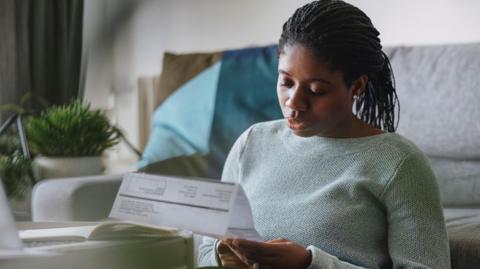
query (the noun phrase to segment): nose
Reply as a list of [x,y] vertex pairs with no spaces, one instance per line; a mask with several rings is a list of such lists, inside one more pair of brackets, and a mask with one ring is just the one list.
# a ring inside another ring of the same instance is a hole
[[308,107],[306,97],[300,87],[294,87],[296,88],[289,89],[288,92],[288,97],[285,103],[285,105],[289,108],[293,110],[302,111],[302,112],[306,111]]

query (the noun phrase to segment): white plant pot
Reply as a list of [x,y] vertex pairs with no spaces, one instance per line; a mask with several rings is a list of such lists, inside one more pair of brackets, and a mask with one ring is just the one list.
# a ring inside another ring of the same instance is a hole
[[101,156],[73,157],[56,157],[36,156],[33,162],[33,169],[34,175],[37,180],[44,179],[83,176],[103,174],[104,168],[104,164]]

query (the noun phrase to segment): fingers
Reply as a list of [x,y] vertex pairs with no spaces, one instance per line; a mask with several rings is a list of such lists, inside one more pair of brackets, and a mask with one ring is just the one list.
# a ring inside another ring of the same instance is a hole
[[245,262],[251,265],[255,262],[262,264],[268,264],[275,261],[279,254],[276,250],[277,246],[274,244],[252,241],[240,239],[232,239],[227,241],[233,251]]
[[234,254],[228,255],[222,254],[224,255],[219,255],[221,262],[222,266],[227,267],[236,268],[240,268],[244,269],[249,268],[249,265],[246,264],[242,261],[236,256]]
[[219,255],[218,255],[222,264],[222,266],[236,268],[248,268],[249,266],[249,264],[245,262],[237,256],[234,252],[230,251],[227,252],[219,253]]
[[226,238],[221,241],[229,247],[230,251],[231,251],[242,261],[246,264],[251,265],[255,262],[266,265],[267,264],[275,264],[280,256],[284,255],[285,249],[284,249],[287,245],[291,245],[293,242],[283,238],[279,238],[265,242],[259,242],[236,238]]
[[243,252],[237,248],[232,246],[230,248],[235,255],[241,260],[245,263],[249,265],[253,265],[254,263],[254,262],[248,254],[248,253]]
[[222,240],[220,241],[219,242],[217,246],[217,251],[219,255],[231,253],[232,252],[229,246]]
[[265,256],[271,256],[276,254],[276,252],[272,245],[272,244],[267,243],[263,242],[259,242],[241,239],[234,239],[231,244],[235,248],[239,250],[243,253],[255,254]]
[[219,244],[218,243],[217,251],[219,254],[220,259],[222,259],[222,255],[224,255],[226,259],[235,259],[239,261],[242,265],[249,266],[253,264],[253,262],[248,259],[237,249],[232,246],[232,242],[233,238],[223,238],[225,239],[221,240]]
[[283,238],[278,238],[271,240],[265,242],[270,243],[285,243],[290,242],[290,240]]

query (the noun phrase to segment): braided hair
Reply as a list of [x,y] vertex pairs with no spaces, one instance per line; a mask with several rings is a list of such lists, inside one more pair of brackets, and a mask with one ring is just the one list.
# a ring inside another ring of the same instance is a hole
[[318,0],[298,8],[290,18],[284,24],[278,47],[278,55],[284,52],[284,47],[299,43],[309,48],[320,59],[326,62],[331,69],[341,71],[344,76],[344,81],[347,86],[351,86],[354,81],[363,75],[368,75],[368,82],[365,89],[355,103],[355,115],[360,119],[376,127],[394,133],[398,125],[394,127],[395,117],[395,105],[398,104],[398,114],[401,108],[395,88],[395,81],[388,56],[382,50],[378,32],[373,25],[369,17],[357,7],[339,0]]

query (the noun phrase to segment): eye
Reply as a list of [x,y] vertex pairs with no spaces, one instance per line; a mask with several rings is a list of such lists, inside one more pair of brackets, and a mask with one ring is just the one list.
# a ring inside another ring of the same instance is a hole
[[279,80],[279,85],[285,87],[289,87],[293,86],[291,81],[285,80]]
[[323,96],[327,94],[327,92],[323,90],[319,90],[315,89],[316,90],[312,89],[309,89],[309,91],[312,95],[317,96]]

